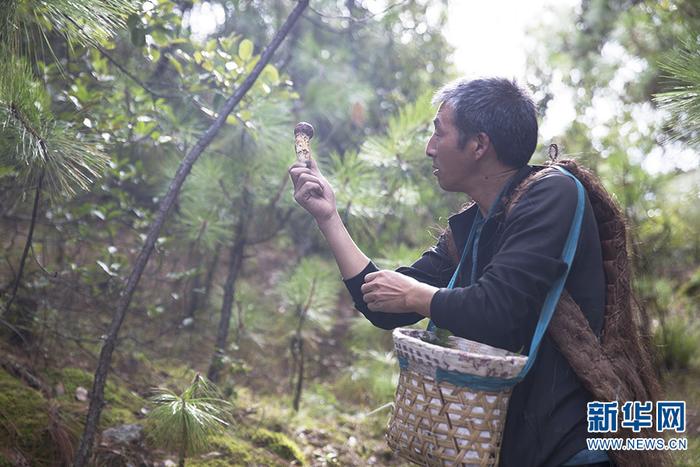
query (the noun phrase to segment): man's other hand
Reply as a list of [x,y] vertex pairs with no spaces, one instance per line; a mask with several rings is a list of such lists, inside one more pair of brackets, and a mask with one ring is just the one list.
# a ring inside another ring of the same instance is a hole
[[382,270],[365,275],[365,282],[361,287],[363,298],[371,311],[379,311],[389,313],[402,313],[413,312],[426,316],[430,316],[430,303],[437,288],[420,282],[408,276],[390,270]]

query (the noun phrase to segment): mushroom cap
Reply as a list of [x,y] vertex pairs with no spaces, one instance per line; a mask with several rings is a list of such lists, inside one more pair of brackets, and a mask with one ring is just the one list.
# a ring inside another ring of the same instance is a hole
[[300,122],[295,126],[294,130],[294,134],[296,135],[300,133],[306,134],[309,138],[309,139],[313,138],[314,132],[313,126],[310,124],[306,122]]

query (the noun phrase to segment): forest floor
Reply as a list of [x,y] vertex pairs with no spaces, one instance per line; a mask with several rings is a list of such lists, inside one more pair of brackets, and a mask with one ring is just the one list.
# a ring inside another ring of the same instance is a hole
[[[222,436],[216,437],[208,450],[188,461],[188,465],[218,467],[230,465],[389,466],[410,465],[396,457],[386,445],[384,433],[390,408],[384,407],[371,414],[373,408],[356,402],[358,397],[349,398],[332,383],[342,376],[337,369],[323,378],[308,381],[299,411],[295,412],[291,406],[292,396],[283,394],[286,381],[275,388],[257,371],[249,371],[251,379],[239,375],[240,383],[227,389],[235,406],[232,428]],[[44,368],[36,375],[50,392],[50,396],[28,386],[26,378],[13,376],[0,368],[0,466],[19,465],[61,465],[61,459],[69,458],[80,431],[87,404],[85,389],[89,389],[92,376],[86,369],[69,367],[61,369]],[[119,441],[119,435],[105,430],[130,424],[144,425],[149,405],[146,396],[152,386],[178,388],[192,379],[194,371],[174,358],[153,361],[141,360],[137,366],[132,363],[132,374],[112,374],[106,393],[106,405],[101,422],[102,436],[96,450],[96,465],[130,465],[175,466],[175,455],[153,448],[143,433],[129,441]],[[688,403],[686,435],[689,441],[689,451],[674,454],[677,466],[700,466],[700,371],[685,370],[668,373],[664,378],[667,400],[684,400]],[[21,368],[27,362],[5,354],[4,362],[12,361]]]
[[[688,450],[674,453],[674,458],[677,466],[690,467],[695,467],[700,466],[700,370],[694,369],[689,370],[679,370],[667,373],[664,378],[665,400],[672,400],[685,401],[687,405],[686,417],[686,426],[685,437],[688,439]],[[679,434],[679,438],[684,436]]]

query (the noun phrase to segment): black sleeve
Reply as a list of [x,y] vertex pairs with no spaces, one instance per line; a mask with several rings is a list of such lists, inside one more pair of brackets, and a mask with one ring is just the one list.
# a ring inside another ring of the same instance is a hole
[[[448,256],[446,244],[446,237],[443,233],[435,246],[423,253],[420,259],[410,266],[397,268],[396,272],[406,275],[424,283],[437,287],[446,287],[454,270],[454,266]],[[367,274],[379,270],[371,260],[363,271],[357,275],[344,281],[353,299],[356,309],[362,313],[373,325],[385,329],[391,329],[416,323],[425,317],[417,313],[388,313],[371,311],[364,302],[361,287]]]
[[513,208],[506,220],[501,241],[492,259],[485,267],[483,273],[473,285],[461,288],[438,290],[431,301],[431,318],[438,327],[445,328],[457,335],[491,345],[516,351],[529,344],[544,300],[553,283],[565,269],[565,263],[560,259],[577,204],[577,191],[575,182],[565,175],[550,175],[535,183]]

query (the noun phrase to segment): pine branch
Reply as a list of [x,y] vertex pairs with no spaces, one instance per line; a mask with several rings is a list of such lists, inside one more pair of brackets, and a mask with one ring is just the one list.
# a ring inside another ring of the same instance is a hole
[[662,70],[666,72],[670,82],[670,90],[655,95],[654,100],[672,115],[672,137],[677,140],[685,140],[692,145],[700,147],[700,53],[689,44],[685,44],[683,50],[675,51],[659,65]]
[[45,140],[41,136],[36,129],[33,128],[31,124],[22,113],[15,102],[10,102],[10,110],[13,116],[20,123],[24,130],[30,133],[34,137],[38,144],[41,150],[42,156],[44,160],[48,159],[48,153]]
[[40,178],[43,183],[43,190],[51,198],[59,196],[69,196],[75,193],[76,188],[87,189],[92,182],[106,166],[107,157],[92,143],[68,134],[72,129],[69,124],[54,121],[53,116],[50,111],[51,101],[43,85],[34,77],[26,60],[16,57],[7,55],[7,51],[0,48],[0,67],[4,68],[0,76],[0,142],[5,146],[0,153],[4,165],[10,166],[15,170],[19,185],[36,186]]
[[241,86],[226,102],[214,122],[202,136],[182,162],[160,206],[126,286],[122,293],[102,349],[92,388],[92,394],[84,431],[80,441],[80,445],[73,467],[83,467],[88,463],[104,400],[104,389],[109,368],[119,331],[133,296],[166,218],[177,197],[181,187],[196,161],[224,124],[228,116],[254,84],[264,67],[270,60],[272,56],[308,5],[308,0],[299,0],[296,6],[270,43],[263,52],[258,62]]
[[171,98],[176,97],[179,95],[171,94],[162,94],[158,92],[153,90],[146,84],[129,71],[125,66],[120,63],[115,59],[101,46],[97,45],[96,47],[99,52],[111,63],[115,66],[124,74],[138,85],[154,98]]

